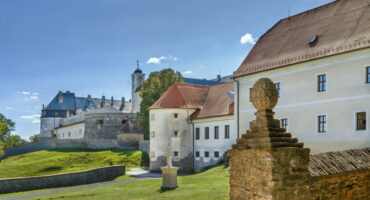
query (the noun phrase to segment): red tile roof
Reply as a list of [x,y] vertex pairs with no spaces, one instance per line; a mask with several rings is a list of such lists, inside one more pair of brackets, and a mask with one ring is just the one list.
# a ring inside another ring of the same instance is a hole
[[[336,1],[307,11],[288,18],[282,19],[263,35],[258,41],[238,69],[234,72],[233,77],[237,77],[293,64],[346,52],[370,47],[370,5],[368,0],[338,0]],[[316,35],[318,36],[317,42],[310,48],[309,41]]]
[[230,104],[228,95],[226,94],[229,92],[233,92],[234,90],[234,84],[235,83],[231,82],[229,83],[221,84],[214,86],[209,87],[209,91],[203,106],[199,113],[196,117],[197,119],[202,118],[220,116],[225,115],[229,115],[233,114],[234,108],[233,100],[231,104]]
[[182,84],[176,83],[168,89],[149,109],[168,108],[201,108],[203,104],[209,88],[208,86],[204,86],[187,84]]
[[233,114],[234,108],[234,103],[229,104],[229,98],[226,92],[233,92],[233,82],[228,82],[230,83],[226,83],[213,86],[203,86],[187,84],[180,84],[176,83],[163,94],[149,109],[174,108],[195,108],[198,110],[190,117],[193,119],[198,118],[202,118],[218,116],[229,115]]

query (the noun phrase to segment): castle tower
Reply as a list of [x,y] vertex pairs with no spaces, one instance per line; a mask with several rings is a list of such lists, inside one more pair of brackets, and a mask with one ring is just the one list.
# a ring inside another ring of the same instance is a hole
[[135,113],[140,111],[140,108],[141,98],[139,95],[140,87],[139,89],[140,83],[142,83],[145,79],[145,75],[139,67],[139,61],[137,61],[137,68],[131,76],[132,76],[132,112]]

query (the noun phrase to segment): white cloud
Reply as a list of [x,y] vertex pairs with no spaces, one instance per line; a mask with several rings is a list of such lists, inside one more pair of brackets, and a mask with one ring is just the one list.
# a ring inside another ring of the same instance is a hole
[[22,91],[21,94],[26,95],[30,95],[31,93],[27,91]]
[[9,110],[13,110],[13,108],[11,107],[7,107],[4,109]]
[[33,92],[32,95],[34,96],[38,96],[40,94],[37,92]]
[[188,71],[183,72],[183,74],[192,74],[192,71],[188,70]]
[[247,33],[241,37],[240,42],[242,44],[250,43],[250,44],[254,45],[256,42],[256,38],[253,38],[252,34],[248,33]]
[[160,64],[162,60],[166,60],[177,61],[178,59],[177,57],[170,55],[167,56],[153,57],[152,57],[148,59],[147,64]]
[[38,92],[20,91],[22,92],[17,93],[22,95],[22,99],[25,101],[36,100],[40,99],[38,98],[39,94]]
[[35,100],[39,99],[38,98],[38,96],[30,96],[30,99]]
[[37,124],[40,123],[40,116],[42,116],[38,114],[34,114],[32,115],[25,115],[20,117],[23,119],[30,120],[33,124]]

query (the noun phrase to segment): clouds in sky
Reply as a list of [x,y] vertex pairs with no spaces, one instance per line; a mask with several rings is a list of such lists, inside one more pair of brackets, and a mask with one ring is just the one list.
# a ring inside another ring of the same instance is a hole
[[193,71],[189,70],[182,73],[183,74],[192,74],[192,72]]
[[152,57],[148,59],[147,64],[161,64],[161,61],[165,60],[176,61],[178,60],[178,58],[174,56],[170,55],[166,56],[154,57]]
[[35,114],[31,115],[24,115],[20,117],[23,119],[25,119],[30,121],[31,123],[36,124],[40,123],[40,116],[42,116],[38,114]]
[[5,110],[9,110],[7,111],[12,110],[14,109],[11,107],[5,107]]
[[257,39],[255,37],[254,39],[251,33],[247,33],[240,38],[240,43],[242,44],[246,44],[248,43],[253,45],[255,44]]
[[34,100],[38,100],[39,93],[37,92],[22,91],[18,93],[21,94],[24,101]]

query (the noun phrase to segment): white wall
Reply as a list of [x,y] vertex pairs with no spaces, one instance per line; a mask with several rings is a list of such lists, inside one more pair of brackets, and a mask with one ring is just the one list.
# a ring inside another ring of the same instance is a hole
[[[234,128],[234,116],[233,115],[229,116],[216,117],[201,119],[193,120],[194,127],[194,157],[196,164],[195,171],[199,171],[200,168],[210,165],[216,164],[220,160],[225,152],[229,149],[231,149],[231,145],[236,143],[237,135]],[[230,138],[225,138],[225,125],[229,125]],[[219,139],[215,139],[215,126],[219,126]],[[209,127],[209,139],[205,139],[205,127]],[[196,133],[196,128],[199,128],[200,132],[200,137],[198,141],[195,137]],[[205,150],[209,152],[209,158],[204,158],[204,154]],[[215,150],[219,152],[219,158],[214,158],[214,154]],[[196,158],[195,153],[197,151],[200,153],[200,157]]]
[[81,122],[83,123],[78,123],[71,125],[66,126],[59,128],[56,129],[57,139],[80,139],[84,138],[85,128],[85,122]]
[[[179,161],[189,156],[192,156],[192,143],[191,126],[188,122],[189,117],[196,109],[151,109],[150,112],[150,161],[156,162],[159,156],[166,157],[168,150],[168,143],[171,142],[171,150],[172,156],[174,151],[180,152],[179,153],[178,157],[173,157],[173,161]],[[178,137],[172,137],[170,142],[169,138],[176,129],[178,132]],[[178,113],[178,118],[174,118],[174,113]],[[154,131],[154,137],[151,135]],[[156,155],[154,157],[152,152]],[[152,117],[154,114],[154,120]]]
[[[311,148],[311,153],[316,153],[337,150],[342,150],[354,148],[361,148],[370,146],[370,125],[369,121],[370,109],[370,84],[365,84],[365,67],[370,65],[370,49],[358,51],[312,61],[236,78],[240,83],[240,93],[239,97],[240,105],[239,113],[240,117],[240,134],[244,134],[249,127],[249,121],[253,120],[255,109],[249,101],[249,90],[258,79],[264,77],[269,78],[275,82],[280,82],[280,97],[277,105],[274,110],[276,114],[275,118],[289,118],[289,126],[288,130],[301,141],[305,142],[305,146]],[[363,131],[355,131],[355,111],[367,111],[367,130]],[[317,133],[317,114],[327,114],[327,127],[328,129],[326,133]],[[327,78],[327,92],[317,92],[317,76],[321,74],[326,74]]]

